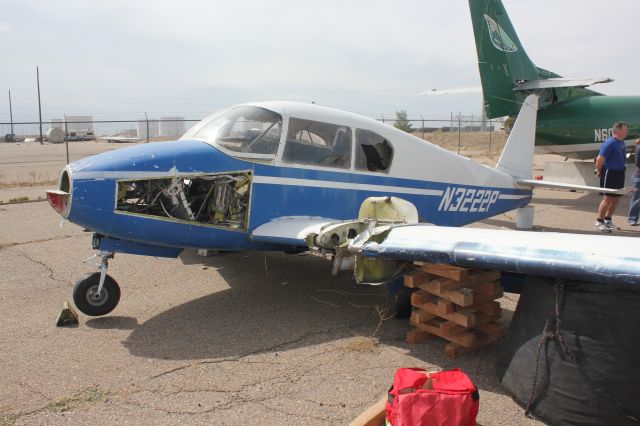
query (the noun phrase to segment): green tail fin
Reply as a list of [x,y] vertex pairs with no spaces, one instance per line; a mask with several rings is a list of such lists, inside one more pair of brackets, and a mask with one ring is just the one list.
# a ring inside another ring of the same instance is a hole
[[526,94],[512,91],[517,81],[547,78],[551,75],[542,77],[538,69],[529,58],[521,44],[503,5],[500,0],[469,0],[475,38],[478,61],[484,97],[485,111],[488,118],[492,118],[517,114]]

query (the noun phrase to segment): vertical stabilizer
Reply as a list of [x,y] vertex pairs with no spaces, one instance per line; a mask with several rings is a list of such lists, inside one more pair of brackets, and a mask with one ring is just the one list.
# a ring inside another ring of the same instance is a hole
[[535,136],[538,104],[538,96],[534,95],[529,95],[524,101],[497,165],[496,169],[506,173],[516,178],[525,179],[531,179],[532,175]]
[[522,45],[500,0],[469,0],[469,4],[473,26],[480,74],[484,96],[485,110],[488,118],[493,118],[516,114],[518,110],[518,105],[523,101],[524,95],[513,91],[517,82],[541,79],[538,69],[529,58]]

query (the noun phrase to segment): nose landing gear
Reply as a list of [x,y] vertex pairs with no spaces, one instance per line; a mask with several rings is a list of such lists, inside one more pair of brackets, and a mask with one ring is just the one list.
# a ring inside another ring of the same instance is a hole
[[100,253],[93,256],[85,261],[86,264],[99,256],[100,262],[95,265],[98,267],[99,272],[95,272],[86,274],[76,282],[73,291],[73,297],[76,307],[85,314],[91,316],[101,316],[109,313],[116,307],[119,302],[120,296],[120,289],[117,283],[111,276],[107,275],[108,260],[114,258],[114,253],[102,251]]

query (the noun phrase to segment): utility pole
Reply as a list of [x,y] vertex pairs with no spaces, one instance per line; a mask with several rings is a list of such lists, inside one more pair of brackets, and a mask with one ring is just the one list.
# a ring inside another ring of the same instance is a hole
[[64,128],[65,138],[64,136],[66,155],[66,164],[69,164],[69,147],[68,128],[67,117],[65,113],[64,116]]
[[11,92],[9,89],[9,100],[10,116],[10,120],[11,132],[9,132],[13,135],[14,134],[14,130],[12,114],[12,103],[11,96]]
[[40,144],[43,144],[42,120],[41,103],[40,93],[39,74],[39,68],[38,66],[36,67],[37,73],[37,83],[38,97],[39,117],[39,122],[40,140]]

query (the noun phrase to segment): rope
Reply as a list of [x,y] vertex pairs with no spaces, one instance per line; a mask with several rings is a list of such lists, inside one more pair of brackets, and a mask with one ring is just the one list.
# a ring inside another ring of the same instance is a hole
[[546,353],[546,343],[550,340],[555,340],[559,343],[562,350],[573,364],[577,363],[577,359],[568,347],[562,333],[561,326],[560,311],[564,294],[564,281],[558,279],[554,285],[555,303],[554,309],[550,314],[546,321],[538,346],[535,365],[534,379],[525,412],[525,416],[529,416],[535,400],[535,394],[538,383],[539,364],[540,356],[543,346]]

